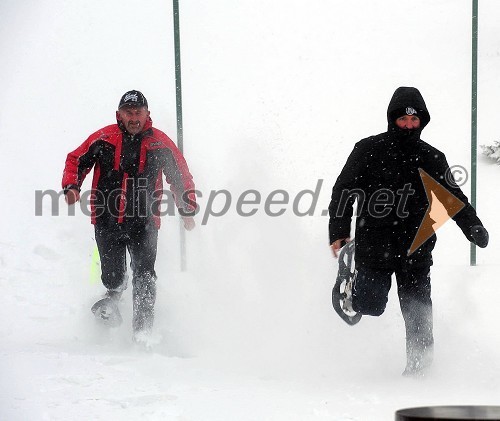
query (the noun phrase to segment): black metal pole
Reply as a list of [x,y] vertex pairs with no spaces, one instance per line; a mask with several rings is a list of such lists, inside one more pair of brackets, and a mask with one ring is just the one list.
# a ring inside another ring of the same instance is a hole
[[[476,194],[477,172],[477,86],[478,64],[478,0],[473,0],[472,3],[472,80],[471,117],[471,205],[476,209]],[[470,266],[476,266],[476,248],[475,244],[471,243],[470,250]]]
[[[182,154],[184,153],[182,107],[182,95],[181,72],[180,38],[179,11],[179,4],[178,0],[173,0],[174,35],[175,65],[176,97],[177,132],[177,145]],[[182,219],[180,221],[180,257],[181,271],[185,271],[187,266],[186,257],[186,242],[185,231]]]

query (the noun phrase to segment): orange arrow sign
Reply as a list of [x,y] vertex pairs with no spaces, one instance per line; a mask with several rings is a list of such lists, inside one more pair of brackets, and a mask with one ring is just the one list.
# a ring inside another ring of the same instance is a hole
[[429,206],[425,214],[420,226],[409,250],[408,255],[410,255],[415,251],[426,241],[446,222],[458,213],[461,209],[465,207],[465,204],[423,170],[419,167],[419,171],[425,190],[429,202]]

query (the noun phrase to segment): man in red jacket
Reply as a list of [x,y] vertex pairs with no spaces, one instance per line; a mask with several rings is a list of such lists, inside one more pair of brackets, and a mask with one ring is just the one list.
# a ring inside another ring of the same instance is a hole
[[105,297],[95,303],[92,310],[98,320],[109,326],[118,326],[122,321],[117,304],[127,286],[126,250],[131,258],[133,294],[133,321],[134,339],[140,341],[151,333],[154,317],[154,306],[156,295],[156,276],[154,266],[156,258],[158,230],[160,226],[160,206],[163,190],[163,175],[170,186],[171,195],[188,231],[196,226],[193,217],[196,210],[196,199],[192,177],[182,154],[168,136],[152,126],[147,100],[141,92],[132,89],[122,96],[116,114],[117,124],[107,126],[92,134],[81,146],[68,154],[62,180],[66,202],[70,205],[80,200],[80,189],[85,176],[94,168],[91,200],[92,222],[95,226],[95,234],[101,262],[102,281],[107,290]]

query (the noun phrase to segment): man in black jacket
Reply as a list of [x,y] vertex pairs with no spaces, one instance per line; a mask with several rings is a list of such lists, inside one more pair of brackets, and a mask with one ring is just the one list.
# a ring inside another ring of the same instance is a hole
[[432,202],[431,190],[444,206],[448,214],[459,226],[468,240],[482,247],[487,247],[488,234],[466,197],[450,175],[450,169],[444,154],[420,139],[421,132],[431,119],[422,96],[416,88],[400,87],[395,91],[387,110],[388,126],[387,132],[361,140],[355,146],[333,188],[330,206],[329,237],[331,247],[335,258],[344,243],[350,241],[351,221],[354,205],[357,200],[355,247],[357,274],[353,285],[352,302],[353,310],[365,315],[379,316],[384,312],[391,283],[391,276],[395,272],[400,304],[406,328],[407,365],[404,374],[419,374],[432,363],[433,344],[430,269],[436,238],[428,211]]

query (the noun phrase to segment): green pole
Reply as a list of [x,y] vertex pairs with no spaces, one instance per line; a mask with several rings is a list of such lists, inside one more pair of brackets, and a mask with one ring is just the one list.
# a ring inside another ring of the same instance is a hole
[[175,64],[176,97],[177,126],[177,146],[183,154],[183,134],[182,111],[182,97],[181,74],[180,40],[179,11],[179,4],[178,0],[173,0],[174,33]]
[[[478,0],[473,0],[472,3],[472,71],[472,90],[471,113],[471,203],[474,208],[476,208],[477,154],[477,85],[478,63]],[[476,266],[476,248],[475,244],[471,243],[470,248],[470,266]]]
[[[176,95],[177,134],[177,145],[182,154],[183,152],[183,132],[182,109],[182,96],[181,73],[180,39],[179,10],[179,4],[178,0],[173,0],[174,35],[175,67]],[[180,221],[180,257],[181,271],[186,271],[186,244],[185,231],[182,219]]]

